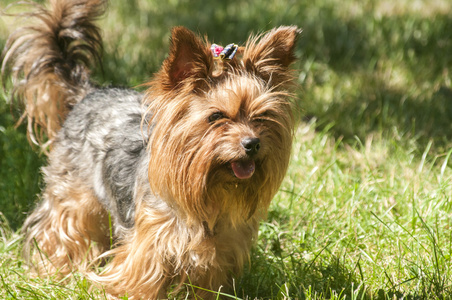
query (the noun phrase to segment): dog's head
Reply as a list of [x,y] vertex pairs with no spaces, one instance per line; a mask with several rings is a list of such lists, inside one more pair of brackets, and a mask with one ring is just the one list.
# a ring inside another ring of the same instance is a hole
[[164,62],[161,70],[150,83],[144,104],[148,104],[152,130],[150,144],[149,180],[153,192],[172,202],[187,217],[211,223],[208,219],[227,213],[237,216],[237,220],[247,219],[260,207],[266,209],[284,177],[289,159],[292,140],[293,125],[292,108],[287,89],[293,78],[289,66],[295,59],[294,53],[295,43],[299,30],[295,27],[279,27],[259,36],[251,37],[244,47],[235,46],[236,56],[216,59],[209,43],[205,43],[188,29],[178,27],[173,30],[169,56]]

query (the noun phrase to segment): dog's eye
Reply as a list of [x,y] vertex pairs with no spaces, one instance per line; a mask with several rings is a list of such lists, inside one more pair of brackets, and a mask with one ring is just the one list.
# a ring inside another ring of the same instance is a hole
[[259,122],[264,122],[268,120],[269,120],[270,116],[270,114],[271,113],[265,112],[263,113],[262,113],[254,117],[254,121]]
[[210,124],[211,123],[212,123],[223,118],[224,118],[224,117],[223,113],[219,112],[214,112],[216,113],[211,114],[208,119]]

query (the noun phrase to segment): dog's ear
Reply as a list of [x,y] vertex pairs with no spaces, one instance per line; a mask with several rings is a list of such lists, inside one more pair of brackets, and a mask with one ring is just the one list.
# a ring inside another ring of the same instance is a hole
[[248,41],[243,54],[243,62],[247,71],[251,72],[255,74],[274,85],[280,84],[290,78],[289,66],[295,59],[295,46],[298,35],[301,33],[301,30],[295,26],[284,26],[272,29],[267,33],[263,35],[254,37],[249,40]]
[[206,79],[211,72],[211,68],[213,64],[212,60],[212,56],[207,46],[191,31],[184,27],[181,26],[173,28],[172,32],[169,56],[164,62],[161,70],[163,77],[162,79],[165,89],[172,90],[185,80],[191,80],[195,83],[201,79]]

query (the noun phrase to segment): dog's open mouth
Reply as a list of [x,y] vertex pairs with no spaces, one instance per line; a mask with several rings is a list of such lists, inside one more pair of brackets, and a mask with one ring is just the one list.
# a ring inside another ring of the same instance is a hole
[[255,164],[254,160],[237,160],[239,161],[235,161],[231,162],[231,167],[234,174],[238,179],[246,179],[250,178],[254,174],[255,168]]

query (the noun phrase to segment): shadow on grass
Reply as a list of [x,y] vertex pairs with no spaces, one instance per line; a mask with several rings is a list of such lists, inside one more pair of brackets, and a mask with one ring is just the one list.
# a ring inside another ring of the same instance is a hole
[[[263,245],[254,249],[252,253],[250,265],[246,267],[244,274],[240,278],[236,286],[238,298],[247,299],[368,299],[379,300],[402,299],[414,300],[427,299],[449,299],[452,291],[443,269],[432,271],[422,269],[423,274],[421,278],[415,276],[398,284],[394,284],[389,274],[381,274],[386,277],[386,287],[377,290],[366,284],[366,275],[362,274],[360,258],[353,267],[347,266],[342,259],[331,254],[328,249],[330,245],[328,243],[312,257],[302,258],[303,248],[308,249],[310,245],[295,245],[298,250],[288,253],[286,247],[282,247],[279,241],[279,236],[270,238],[264,234],[265,238]],[[408,285],[414,280],[416,285]],[[413,266],[414,269],[420,266]]]
[[377,17],[372,12],[365,13],[362,17],[345,20],[337,17],[332,9],[324,8],[321,12],[323,19],[314,19],[298,24],[304,28],[303,37],[300,41],[302,50],[306,57],[314,57],[318,60],[327,64],[340,73],[360,69],[367,69],[374,66],[376,61],[387,58],[392,59],[394,63],[402,63],[408,65],[414,76],[418,76],[419,79],[431,79],[442,74],[445,68],[451,67],[452,61],[450,54],[452,50],[452,19],[450,15],[436,15],[434,19],[425,17],[406,15],[400,15]]
[[[334,136],[352,140],[356,136],[363,141],[370,133],[383,132],[390,136],[407,137],[415,139],[419,145],[419,151],[423,151],[430,140],[434,140],[438,151],[445,151],[451,145],[452,137],[452,90],[444,85],[428,96],[415,97],[402,90],[383,86],[377,89],[368,90],[365,86],[355,95],[346,95],[331,104],[327,111],[311,111],[311,117],[314,116],[319,119],[320,129],[333,123],[334,127],[330,131]],[[309,106],[306,111],[310,110]]]
[[[117,36],[109,36],[108,41],[108,50],[104,56],[104,77],[99,72],[96,76],[106,82],[122,85],[129,83],[133,85],[141,84],[160,68],[161,64],[168,52],[170,32],[174,26],[184,26],[197,33],[207,36],[209,41],[225,45],[231,43],[244,44],[252,33],[256,34],[281,25],[301,25],[301,13],[308,4],[304,3],[297,3],[295,9],[286,3],[277,1],[260,1],[254,0],[247,2],[237,0],[216,2],[210,2],[205,0],[160,2],[156,3],[135,0],[116,3],[115,9],[122,13],[119,22],[126,32],[117,32]],[[127,33],[127,27],[130,22],[137,28]]]
[[[324,66],[324,70],[314,70],[306,75],[313,78],[315,88],[334,89],[333,99],[327,104],[317,101],[309,85],[301,94],[302,99],[300,105],[308,118],[313,117],[317,118],[321,128],[335,124],[330,131],[334,136],[352,140],[356,135],[363,140],[369,134],[380,132],[390,136],[394,130],[400,135],[416,139],[422,152],[430,140],[434,140],[437,151],[443,151],[451,146],[452,134],[451,118],[452,114],[452,92],[449,71],[452,66],[452,17],[440,14],[433,19],[401,15],[378,19],[374,17],[355,19],[346,21],[334,20],[322,23],[316,28],[314,24],[309,24],[305,32],[307,36],[302,41],[303,56],[309,60]],[[348,78],[354,86],[350,89],[340,81],[342,77]],[[334,72],[337,81],[331,83],[328,72]],[[393,73],[388,77],[386,72]]]
[[10,107],[2,99],[2,94],[0,94],[0,210],[5,216],[13,230],[17,230],[22,224],[28,211],[33,207],[39,193],[41,180],[40,167],[44,162],[44,158],[34,151],[28,142],[24,127],[14,128],[14,120],[10,111]]
[[250,299],[281,299],[285,297],[287,299],[305,299],[311,295],[321,296],[326,298],[339,297],[352,298],[358,296],[358,299],[366,296],[364,287],[359,285],[359,281],[354,273],[349,271],[341,264],[340,260],[334,258],[329,261],[316,261],[292,260],[297,266],[290,266],[291,270],[287,270],[288,264],[282,262],[282,257],[279,262],[275,261],[275,257],[271,258],[254,254],[251,264],[246,271],[239,283],[239,290]]

